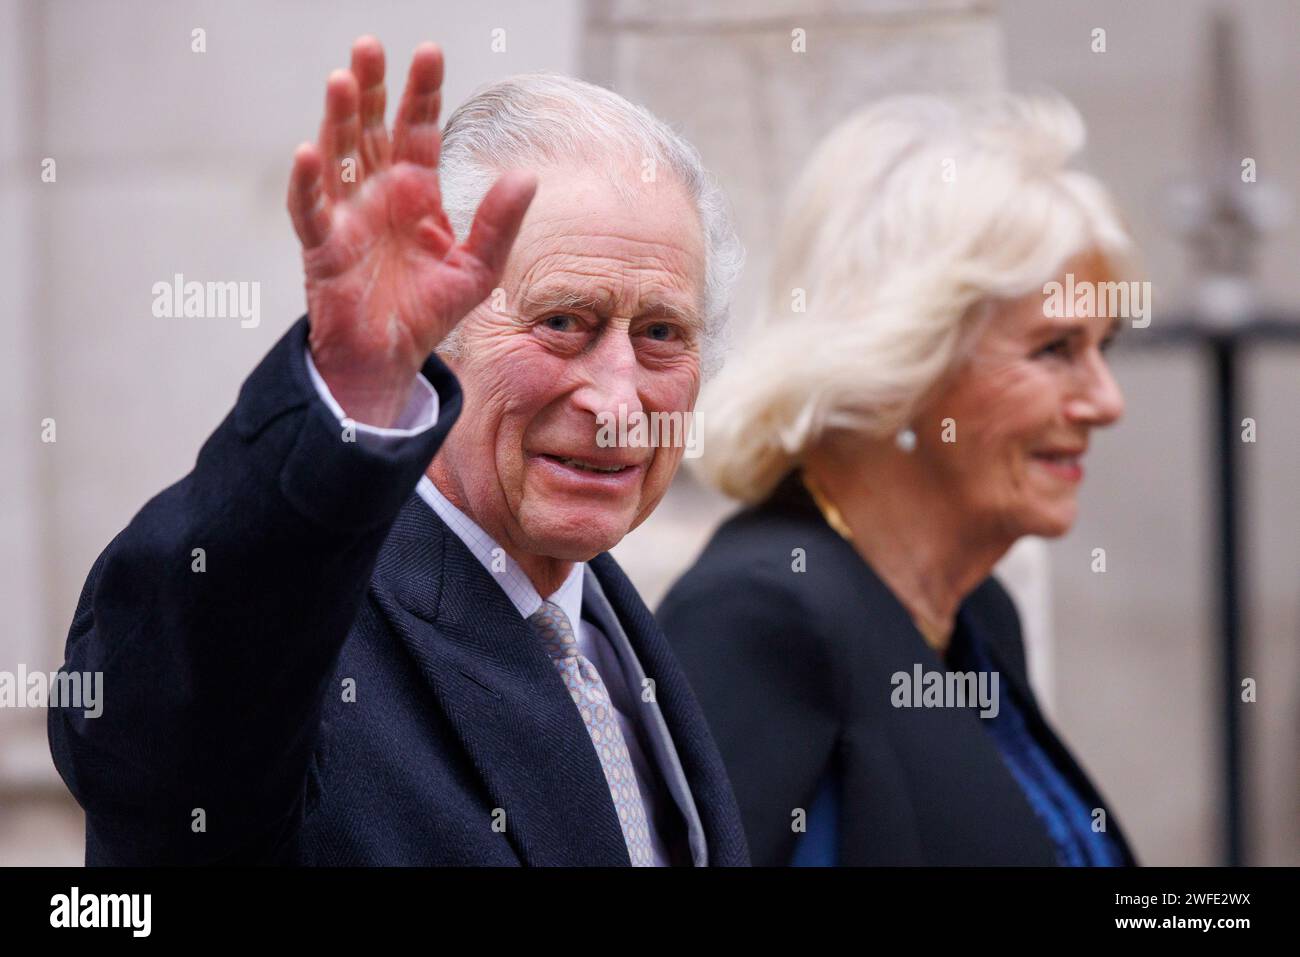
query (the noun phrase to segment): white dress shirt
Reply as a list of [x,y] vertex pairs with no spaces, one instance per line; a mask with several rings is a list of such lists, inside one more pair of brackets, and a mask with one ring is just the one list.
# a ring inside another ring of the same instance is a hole
[[[607,636],[595,624],[581,616],[585,563],[575,563],[561,586],[546,599],[560,607],[574,626],[579,652],[593,664],[605,684],[622,731],[646,813],[647,825],[656,866],[667,866],[670,861],[663,840],[656,827],[656,769],[643,749],[636,722],[639,698],[632,693],[625,676],[624,666]],[[522,569],[488,534],[448,500],[426,475],[421,477],[415,491],[457,536],[494,579],[525,620],[541,607],[544,601]],[[353,422],[358,443],[371,448],[422,433],[436,424],[439,412],[437,391],[419,374],[405,408],[391,428],[374,427],[349,419],[329,390],[306,349],[307,369],[319,396],[341,424]]]

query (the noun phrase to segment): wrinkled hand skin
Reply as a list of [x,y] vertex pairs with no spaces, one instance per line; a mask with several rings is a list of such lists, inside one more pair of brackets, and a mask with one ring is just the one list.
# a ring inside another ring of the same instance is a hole
[[391,136],[385,125],[384,50],[376,38],[364,35],[353,44],[350,69],[334,71],[327,80],[324,115],[317,144],[303,143],[295,150],[287,206],[302,247],[313,362],[348,416],[363,423],[387,428],[400,415],[420,368],[444,337],[497,285],[511,247],[536,189],[536,176],[525,171],[506,171],[482,200],[466,240],[458,244],[442,207],[438,173],[443,55],[435,43],[422,43],[415,51]]

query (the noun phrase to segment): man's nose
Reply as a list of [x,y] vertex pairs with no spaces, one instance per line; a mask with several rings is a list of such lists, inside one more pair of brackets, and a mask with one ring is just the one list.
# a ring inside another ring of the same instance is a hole
[[607,328],[600,336],[592,349],[579,360],[583,363],[583,383],[574,393],[573,400],[579,408],[596,416],[606,413],[616,415],[642,411],[638,390],[640,370],[634,345],[627,329]]
[[1067,407],[1068,416],[1077,422],[1094,426],[1104,426],[1112,424],[1122,416],[1124,409],[1124,401],[1122,392],[1112,373],[1106,360],[1100,352],[1096,352],[1087,362],[1076,394]]

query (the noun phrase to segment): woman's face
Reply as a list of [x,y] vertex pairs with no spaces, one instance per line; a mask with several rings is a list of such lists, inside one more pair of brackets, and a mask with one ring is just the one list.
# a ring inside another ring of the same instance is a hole
[[[1053,537],[1067,532],[1075,519],[1084,458],[1093,428],[1112,424],[1123,412],[1123,398],[1103,355],[1122,319],[1103,315],[1104,304],[1091,315],[1045,316],[1045,296],[1037,291],[1023,298],[998,304],[964,365],[916,419],[917,454],[939,479],[942,489],[978,529],[1013,539],[1028,534]],[[1076,288],[1110,279],[1104,260],[1093,254],[1072,259],[1062,274],[1073,273]]]

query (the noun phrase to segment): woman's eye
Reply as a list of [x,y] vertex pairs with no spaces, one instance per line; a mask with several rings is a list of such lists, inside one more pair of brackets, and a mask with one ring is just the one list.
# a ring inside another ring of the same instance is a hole
[[1104,354],[1110,350],[1115,340],[1115,336],[1111,335],[1102,340],[1099,346],[1099,350]]
[[1064,358],[1069,356],[1070,352],[1070,341],[1066,338],[1062,338],[1057,340],[1052,341],[1035,353],[1035,357],[1050,356]]

